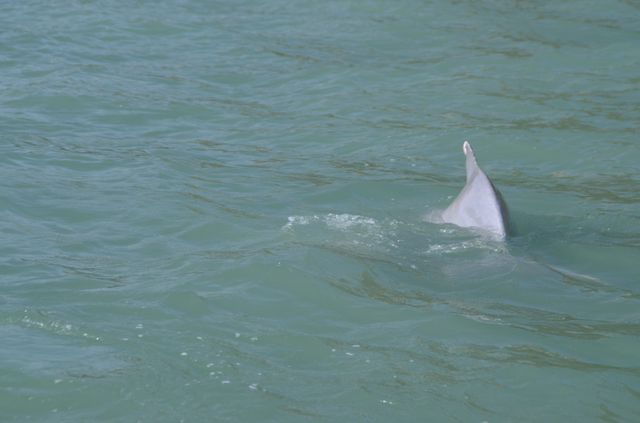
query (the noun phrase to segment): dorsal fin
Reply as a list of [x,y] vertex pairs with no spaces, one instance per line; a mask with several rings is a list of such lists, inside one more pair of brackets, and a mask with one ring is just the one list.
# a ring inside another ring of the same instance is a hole
[[463,142],[463,151],[466,157],[466,184],[460,193],[447,209],[442,214],[443,221],[463,227],[475,227],[490,231],[503,238],[507,235],[508,227],[508,215],[506,205],[501,195],[487,176],[478,165],[472,148],[468,141]]
[[465,140],[463,144],[463,151],[466,157],[466,179],[468,183],[472,179],[474,175],[479,169],[477,163],[474,152],[469,142]]

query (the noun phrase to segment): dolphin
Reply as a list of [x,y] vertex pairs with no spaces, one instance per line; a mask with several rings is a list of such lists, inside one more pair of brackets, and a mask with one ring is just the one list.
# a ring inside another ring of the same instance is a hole
[[500,239],[505,239],[509,232],[509,221],[508,210],[502,196],[482,169],[478,166],[474,152],[469,142],[465,140],[463,144],[463,151],[466,157],[466,184],[456,198],[442,214],[442,220],[447,223],[451,223],[461,227],[479,228],[495,235]]

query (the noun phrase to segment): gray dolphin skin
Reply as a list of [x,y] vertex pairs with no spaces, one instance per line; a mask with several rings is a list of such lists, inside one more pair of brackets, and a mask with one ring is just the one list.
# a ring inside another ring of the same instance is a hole
[[441,215],[444,222],[454,224],[461,227],[479,228],[490,232],[501,239],[505,239],[509,232],[508,211],[505,203],[500,193],[477,163],[474,152],[467,140],[463,142],[463,151],[466,157],[466,183],[463,189],[452,203]]

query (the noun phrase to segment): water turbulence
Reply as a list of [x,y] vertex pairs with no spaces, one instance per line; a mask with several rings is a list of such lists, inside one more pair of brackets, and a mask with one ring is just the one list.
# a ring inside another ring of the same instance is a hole
[[[637,258],[640,245],[638,146],[640,43],[637,2],[477,1],[196,1],[158,2],[90,2],[3,2],[0,38],[0,234],[0,422],[278,422],[319,421],[416,422],[633,422],[640,416],[640,330]],[[513,237],[497,187],[505,194],[521,233]],[[470,136],[475,145],[463,144],[467,177],[463,179],[459,144]]]

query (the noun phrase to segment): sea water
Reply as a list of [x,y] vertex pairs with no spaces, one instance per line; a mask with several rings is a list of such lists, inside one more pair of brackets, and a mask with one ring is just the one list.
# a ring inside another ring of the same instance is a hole
[[[0,8],[0,413],[1,422],[631,422],[640,420],[640,29],[640,5],[634,1],[444,1],[185,1],[134,1],[3,2]],[[445,208],[464,185],[463,140],[472,142],[479,162],[506,198],[517,233],[506,242],[496,242],[475,231],[436,223],[428,217]]]

